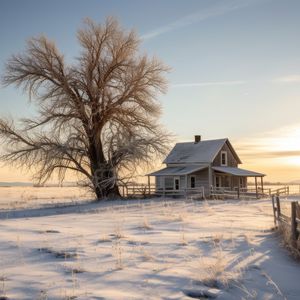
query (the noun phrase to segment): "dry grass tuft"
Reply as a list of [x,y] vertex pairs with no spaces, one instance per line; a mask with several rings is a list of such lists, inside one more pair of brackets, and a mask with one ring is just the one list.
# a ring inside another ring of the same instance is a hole
[[117,224],[116,228],[115,226],[114,234],[111,235],[118,239],[125,238],[125,233],[124,235],[123,230],[121,226],[119,225],[121,224]]
[[300,252],[297,248],[297,242],[293,241],[291,237],[291,232],[290,227],[283,224],[279,224],[278,229],[279,234],[282,236],[283,240],[283,245],[287,248],[290,253],[295,259],[300,260]]
[[151,230],[152,228],[152,227],[149,222],[147,218],[145,217],[144,216],[143,222],[141,226],[142,229],[147,230]]
[[211,206],[207,200],[205,200],[204,199],[203,204],[202,206],[204,211],[210,214],[213,214],[214,212],[214,211]]
[[47,291],[43,290],[42,289],[39,293],[37,300],[48,300],[48,295]]
[[108,235],[104,235],[104,233],[97,242],[100,243],[112,242],[111,241],[111,240]]
[[180,232],[180,244],[181,246],[185,246],[188,245],[188,242],[186,238],[185,233],[184,227],[183,226]]
[[243,236],[246,242],[249,246],[254,246],[255,244],[254,240],[253,242],[253,237],[251,236],[247,233],[243,234]]
[[264,276],[268,281],[267,280],[267,285],[269,285],[273,287],[278,295],[280,295],[284,300],[288,300],[287,299],[283,294],[279,287],[278,286],[273,280],[270,275],[265,272],[262,272],[262,276]]
[[141,255],[144,261],[154,261],[155,259],[155,257],[148,251],[143,247],[141,247]]
[[4,276],[0,276],[0,300],[5,300],[9,299],[6,295],[6,288],[5,281],[9,280]]
[[115,258],[115,266],[116,270],[120,270],[124,268],[123,259],[123,248],[121,246],[120,239],[118,239],[112,244],[113,254]]
[[78,264],[74,265],[65,265],[63,266],[66,273],[69,274],[78,274],[86,272],[86,271],[83,267]]
[[236,281],[241,275],[240,270],[234,270],[230,271],[228,269],[230,262],[225,256],[221,248],[217,249],[212,257],[201,258],[201,267],[202,273],[198,279],[205,285],[212,288],[228,288],[232,282]]
[[220,234],[215,234],[212,238],[212,242],[215,247],[218,246],[220,246],[222,242],[224,239],[224,238],[223,234],[219,233]]

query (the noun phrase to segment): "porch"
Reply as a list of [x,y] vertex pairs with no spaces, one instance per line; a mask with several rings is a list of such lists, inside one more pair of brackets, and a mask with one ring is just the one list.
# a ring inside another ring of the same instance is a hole
[[[264,187],[263,178],[265,174],[255,172],[238,168],[230,167],[212,167],[213,171],[213,185],[211,189],[211,194],[212,196],[220,194],[224,194],[222,195],[235,193],[238,199],[241,195],[244,197],[252,197],[259,198],[265,195]],[[254,178],[254,187],[249,188],[248,182],[248,178]]]
[[[233,167],[212,167],[208,165],[191,165],[187,166],[170,166],[150,174],[148,174],[148,181],[150,186],[150,176],[155,176],[155,194],[163,196],[183,196],[185,197],[192,196],[205,198],[203,197],[224,197],[239,198],[241,197],[258,198],[264,195],[264,191],[263,180],[264,174]],[[249,188],[247,180],[249,176],[255,179],[255,188]]]
[[208,165],[190,165],[186,166],[174,166],[165,168],[150,174],[148,174],[148,181],[150,184],[150,176],[155,176],[155,191],[156,195],[167,196],[180,196],[187,197],[191,196],[195,197],[204,198],[209,192],[209,184],[208,175],[209,177]]

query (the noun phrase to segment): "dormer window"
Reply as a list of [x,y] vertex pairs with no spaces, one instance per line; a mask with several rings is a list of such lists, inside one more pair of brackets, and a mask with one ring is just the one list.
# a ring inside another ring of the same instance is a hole
[[221,151],[221,166],[227,166],[227,152],[225,151]]

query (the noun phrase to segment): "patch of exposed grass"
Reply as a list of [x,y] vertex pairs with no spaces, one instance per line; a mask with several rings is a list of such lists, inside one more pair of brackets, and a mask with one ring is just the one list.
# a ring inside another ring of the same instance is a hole
[[39,248],[38,250],[43,253],[46,253],[51,254],[55,257],[57,258],[68,259],[75,258],[77,257],[77,253],[76,251],[56,250],[49,248]]
[[111,242],[111,238],[110,240],[109,236],[105,235],[100,236],[102,237],[96,242],[99,243],[104,243]]
[[84,273],[87,271],[84,268],[79,265],[75,265],[71,266],[67,265],[64,265],[64,269],[67,274],[77,274]]
[[50,230],[46,230],[43,232],[48,233],[60,233],[60,231],[56,230],[48,229]]

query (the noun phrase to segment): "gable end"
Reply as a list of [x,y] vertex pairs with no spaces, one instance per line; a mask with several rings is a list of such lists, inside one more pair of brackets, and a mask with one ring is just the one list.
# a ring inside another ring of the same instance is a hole
[[222,147],[218,152],[215,157],[213,161],[213,166],[222,166],[222,160],[221,162],[222,157],[222,153],[225,152],[227,153],[227,166],[230,167],[237,167],[239,166],[237,165],[242,163],[231,144],[228,139],[226,141]]

